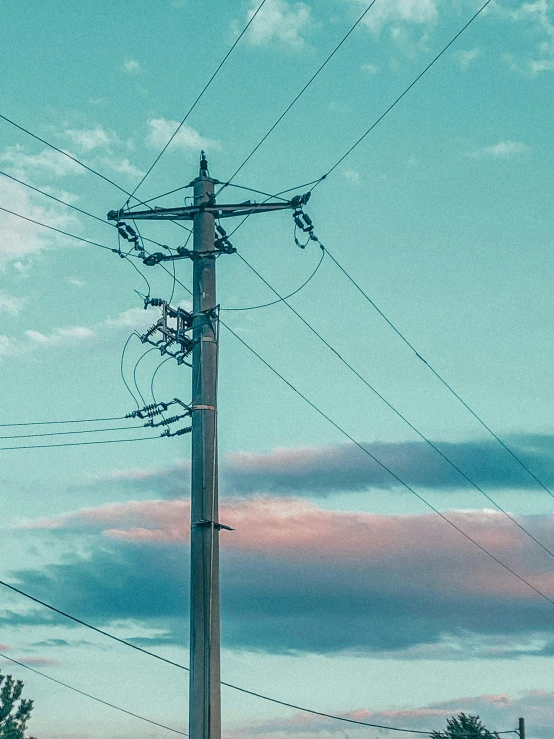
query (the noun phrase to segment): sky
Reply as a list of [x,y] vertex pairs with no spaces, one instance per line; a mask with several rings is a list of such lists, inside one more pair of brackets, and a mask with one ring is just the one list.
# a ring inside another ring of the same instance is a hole
[[[479,714],[491,729],[510,730],[524,715],[529,739],[554,738],[554,521],[552,247],[554,4],[551,0],[494,0],[354,150],[314,189],[306,209],[328,253],[308,284],[288,301],[305,323],[282,302],[262,309],[276,294],[235,254],[217,260],[220,313],[232,332],[221,330],[219,386],[221,520],[235,530],[222,532],[222,678],[229,683],[316,711],[417,730],[442,729],[457,712]],[[0,121],[0,206],[39,223],[0,210],[0,424],[116,418],[80,424],[2,427],[0,579],[97,627],[177,662],[187,664],[190,437],[161,438],[125,415],[153,399],[190,401],[190,370],[169,360],[151,380],[162,358],[144,347],[132,334],[154,324],[160,312],[142,307],[145,293],[187,307],[190,295],[166,271],[117,257],[117,232],[101,221],[136,187],[260,4],[249,0],[203,3],[188,0],[68,2],[4,0],[0,28],[3,98]],[[378,0],[232,182],[269,193],[304,193],[346,153],[479,9],[475,0]],[[21,678],[35,706],[29,730],[40,739],[161,739],[171,733],[81,696],[6,658],[163,725],[187,732],[187,673],[113,642],[3,587],[0,609],[0,672]],[[200,149],[206,150],[212,176],[226,183],[361,15],[370,0],[267,0],[137,194],[144,201],[188,184],[197,176]],[[282,296],[294,292],[314,273],[322,253],[316,241],[299,250],[290,211],[251,216],[231,239],[238,251]],[[395,734],[318,717],[223,688],[223,737],[384,739]],[[143,236],[176,249],[188,235],[176,226],[152,221],[140,227]],[[266,197],[230,185],[217,202],[239,202]],[[34,448],[19,447],[133,438],[141,442]],[[183,206],[186,188],[155,202],[164,206]],[[191,285],[191,264],[176,262],[177,280]],[[89,166],[89,171],[22,130],[26,129]],[[45,229],[41,222],[109,249]],[[366,292],[369,303],[330,257]],[[516,455],[511,456],[479,419]]]

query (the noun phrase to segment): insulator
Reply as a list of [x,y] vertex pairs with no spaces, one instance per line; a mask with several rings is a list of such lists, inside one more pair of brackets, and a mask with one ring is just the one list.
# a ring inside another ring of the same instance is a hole
[[216,225],[216,229],[221,236],[225,237],[227,234],[224,228],[218,224]]
[[296,226],[302,230],[304,230],[304,225],[299,216],[294,216],[294,219]]
[[118,227],[118,232],[122,238],[126,239],[124,240],[129,240],[129,237],[127,233],[122,227]]
[[308,226],[312,226],[313,224],[312,220],[307,214],[303,213],[302,212],[302,216],[304,220]]
[[133,236],[137,236],[137,233],[130,225],[126,224],[126,228],[129,233]]
[[165,301],[161,298],[153,298],[149,300],[149,304],[155,307],[159,307],[164,305]]

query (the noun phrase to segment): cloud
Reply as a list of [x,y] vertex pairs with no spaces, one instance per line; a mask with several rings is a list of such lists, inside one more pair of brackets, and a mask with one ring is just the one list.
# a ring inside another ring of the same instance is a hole
[[530,147],[523,143],[509,140],[505,140],[493,145],[484,147],[476,151],[468,153],[467,156],[474,158],[479,158],[490,157],[502,159],[511,159],[517,156],[531,153]]
[[[193,128],[186,123],[181,126],[179,131],[172,141],[171,146],[186,149],[193,149],[198,151],[202,149],[220,149],[222,144],[218,141],[203,137]],[[178,121],[170,120],[163,118],[153,118],[148,123],[147,145],[152,148],[156,149],[160,149],[165,146],[176,130],[179,125]]]
[[[391,490],[399,487],[394,478],[353,444],[273,449],[267,453],[234,452],[227,455],[221,465],[221,488],[227,494],[247,496],[263,491],[275,495],[320,498],[339,492],[360,492],[373,489]],[[527,472],[494,441],[480,439],[452,443],[435,440],[435,444],[478,485],[488,490],[512,489],[538,491],[538,485]],[[408,442],[368,442],[362,445],[412,486],[448,492],[472,487],[463,477],[423,441]],[[132,490],[174,498],[187,493],[189,467],[187,462],[152,469],[118,470],[90,484],[112,484]],[[520,434],[506,437],[505,441],[518,457],[548,486],[554,486],[554,434]]]
[[357,171],[353,169],[347,169],[343,171],[343,176],[348,180],[353,183],[358,184],[360,181],[360,173]]
[[141,71],[140,63],[136,60],[130,57],[126,57],[122,66],[122,71],[128,74],[139,74]]
[[371,75],[375,75],[379,72],[379,68],[376,64],[368,63],[361,66],[360,69],[364,72]]
[[[6,149],[0,156],[0,161],[9,165],[7,171],[20,179],[24,178],[28,173],[37,173],[60,177],[70,174],[82,174],[85,170],[75,162],[52,149],[45,149],[35,154],[29,154],[23,146],[18,144]],[[64,153],[72,154],[64,149]]]
[[455,56],[461,68],[464,72],[472,63],[476,59],[481,55],[481,50],[478,48],[474,48],[476,49],[456,52]]
[[[247,37],[251,45],[262,46],[275,42],[297,49],[302,48],[306,42],[304,36],[311,23],[311,7],[303,2],[290,3],[285,0],[266,0],[265,4],[251,23]],[[246,23],[252,19],[259,4],[258,0],[253,0],[247,14]]]
[[[527,725],[533,727],[532,732],[537,739],[551,739],[554,720],[554,693],[541,690],[533,690],[514,696],[507,694],[488,694],[471,697],[462,697],[415,708],[374,711],[366,708],[340,713],[343,717],[373,723],[428,732],[432,730],[443,731],[446,727],[446,720],[463,712],[469,715],[479,715],[489,731],[507,731],[518,725],[518,716],[525,716]],[[229,739],[238,739],[246,736],[261,739],[284,737],[292,739],[311,739],[315,736],[327,734],[336,735],[344,739],[345,725],[341,722],[299,713],[288,719],[271,719],[241,726],[227,733]],[[367,737],[367,728],[350,724],[348,728],[348,735],[357,738]]]
[[[385,24],[407,24],[426,25],[435,23],[438,18],[438,0],[387,0],[387,2],[376,3],[371,9],[362,22],[373,31],[379,31]],[[366,0],[353,0],[357,6],[363,7],[367,6]]]
[[116,139],[115,135],[108,132],[102,126],[98,125],[92,129],[68,129],[64,132],[65,136],[69,138],[73,144],[83,151],[88,152],[98,148],[108,148]]
[[554,23],[551,17],[554,11],[551,0],[537,0],[533,2],[525,2],[516,10],[510,13],[512,20],[529,24],[542,40],[539,44],[535,57],[526,59],[522,65],[511,62],[512,69],[534,76],[542,72],[554,70]]
[[39,345],[42,347],[49,347],[88,340],[95,338],[96,334],[93,330],[87,327],[78,326],[58,328],[47,335],[35,330],[26,330],[25,334],[31,344]]
[[[327,510],[303,500],[260,497],[226,501],[219,519],[236,530],[222,533],[223,636],[226,647],[280,653],[331,653],[343,651],[419,659],[515,658],[523,654],[549,655],[554,645],[553,608],[434,515],[398,516]],[[12,573],[21,588],[70,612],[74,611],[97,624],[126,619],[161,630],[164,642],[182,640],[188,593],[187,545],[189,533],[189,502],[184,500],[151,500],[107,505],[26,524],[83,540],[86,531],[94,539],[88,556],[68,555],[60,562],[38,570]],[[517,570],[544,593],[554,590],[554,573],[546,566],[544,554],[504,517],[490,511],[449,512],[454,523],[509,564],[517,563]],[[525,525],[546,541],[554,534],[552,516],[525,518]],[[20,625],[36,614],[12,615]],[[8,613],[0,621],[11,623]]]
[[[391,475],[353,444],[318,447],[278,448],[266,454],[239,452],[228,455],[225,476],[226,488],[236,493],[246,493],[262,490],[276,494],[293,494],[324,496],[337,491],[361,491],[373,488],[390,489],[399,485]],[[372,454],[410,485],[447,491],[471,487],[469,483],[434,450],[423,441],[408,442],[373,442],[362,445]],[[488,488],[536,489],[536,482],[493,440],[462,441],[453,443],[434,440],[435,445],[480,486]],[[549,434],[524,434],[508,438],[507,443],[526,463],[545,484],[554,484],[554,436]]]
[[[10,263],[23,274],[32,263],[28,258],[36,256],[46,249],[67,246],[70,242],[68,238],[11,214],[0,210],[0,271],[4,270]],[[39,222],[64,230],[79,229],[79,221],[65,209],[55,205],[45,204],[44,198],[40,199],[27,188],[5,178],[0,178],[0,201],[9,205],[9,210]]]
[[22,298],[10,295],[4,290],[0,289],[0,312],[4,312],[14,316],[20,313],[26,301]]

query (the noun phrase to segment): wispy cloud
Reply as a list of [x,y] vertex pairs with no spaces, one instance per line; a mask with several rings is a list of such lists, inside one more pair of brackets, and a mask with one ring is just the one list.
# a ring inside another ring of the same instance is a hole
[[126,57],[123,63],[122,67],[122,71],[127,74],[134,75],[141,73],[141,67],[139,62],[135,59],[130,57]]
[[0,312],[4,312],[14,316],[19,314],[23,308],[26,302],[24,298],[11,295],[0,288]]
[[88,152],[99,148],[104,149],[109,147],[118,140],[115,134],[107,132],[101,125],[97,125],[93,128],[89,129],[66,129],[64,133],[72,142],[76,146],[83,151]]
[[[220,142],[215,140],[204,137],[195,129],[185,123],[180,129],[178,133],[173,140],[171,146],[186,149],[192,149],[196,150],[205,149],[217,149],[221,148]],[[147,145],[152,148],[159,149],[165,146],[179,125],[179,121],[160,118],[149,119],[148,126]]]
[[455,54],[455,57],[459,63],[460,67],[463,71],[467,70],[472,63],[480,56],[482,52],[479,48],[475,48],[470,50],[460,51]]
[[536,0],[532,2],[524,2],[518,9],[511,12],[510,16],[514,21],[524,23],[533,27],[537,35],[542,39],[535,53],[521,63],[517,63],[511,60],[512,69],[534,76],[540,73],[554,70],[554,5],[551,0]]
[[[427,25],[436,22],[438,15],[438,0],[387,0],[387,2],[376,3],[364,18],[363,23],[373,31],[379,31],[385,24],[406,24]],[[352,0],[358,7],[367,6],[366,0]]]
[[[265,4],[251,23],[247,37],[251,45],[260,46],[276,43],[296,49],[302,48],[305,43],[305,35],[311,24],[311,9],[309,5],[303,2],[296,2],[290,3],[285,0],[266,0]],[[247,13],[246,22],[251,20],[259,4],[259,0],[253,0]],[[239,23],[235,25],[238,32]]]
[[472,158],[488,158],[509,159],[530,153],[532,148],[522,142],[507,140],[503,140],[494,145],[489,145],[475,151],[469,152],[466,155]]
[[[447,719],[462,712],[471,715],[479,715],[490,731],[505,731],[517,726],[518,716],[526,716],[527,726],[532,726],[533,736],[539,739],[550,739],[554,720],[554,692],[535,690],[514,696],[504,693],[462,697],[410,709],[394,708],[378,711],[363,707],[357,710],[339,713],[342,717],[384,725],[389,725],[426,732],[431,730],[444,731]],[[228,732],[228,739],[240,739],[245,736],[260,739],[283,737],[290,739],[311,739],[315,736],[327,735],[345,737],[344,723],[308,715],[304,713],[287,718],[252,722]],[[358,739],[367,736],[367,728],[349,724],[348,735]]]

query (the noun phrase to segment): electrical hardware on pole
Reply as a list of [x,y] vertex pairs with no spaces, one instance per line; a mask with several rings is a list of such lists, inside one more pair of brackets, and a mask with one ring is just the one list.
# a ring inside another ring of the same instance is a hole
[[[108,213],[108,220],[115,221],[120,236],[131,243],[146,266],[154,266],[162,262],[189,259],[193,268],[193,311],[189,312],[158,298],[144,297],[144,306],[161,308],[161,317],[140,338],[143,343],[149,343],[182,364],[192,367],[192,400],[189,406],[176,398],[169,403],[157,403],[128,415],[147,419],[145,426],[167,426],[187,416],[192,417],[192,426],[172,431],[167,427],[162,436],[178,436],[192,432],[190,658],[189,739],[221,739],[220,675],[220,628],[219,531],[233,529],[219,522],[217,433],[217,386],[219,330],[219,308],[216,298],[216,257],[236,251],[223,227],[217,222],[222,219],[293,209],[297,227],[313,239],[313,225],[301,208],[309,201],[310,193],[296,196],[289,201],[255,203],[251,201],[233,204],[217,204],[213,186],[222,183],[210,176],[206,156],[201,152],[199,176],[190,184],[194,192],[193,204],[187,207],[159,208],[144,211],[119,209]],[[127,220],[193,221],[193,250],[180,246],[175,252],[147,254],[136,231],[127,224]],[[173,403],[179,404],[185,412],[155,423],[154,417],[163,413]],[[185,361],[192,354],[192,363]]]

